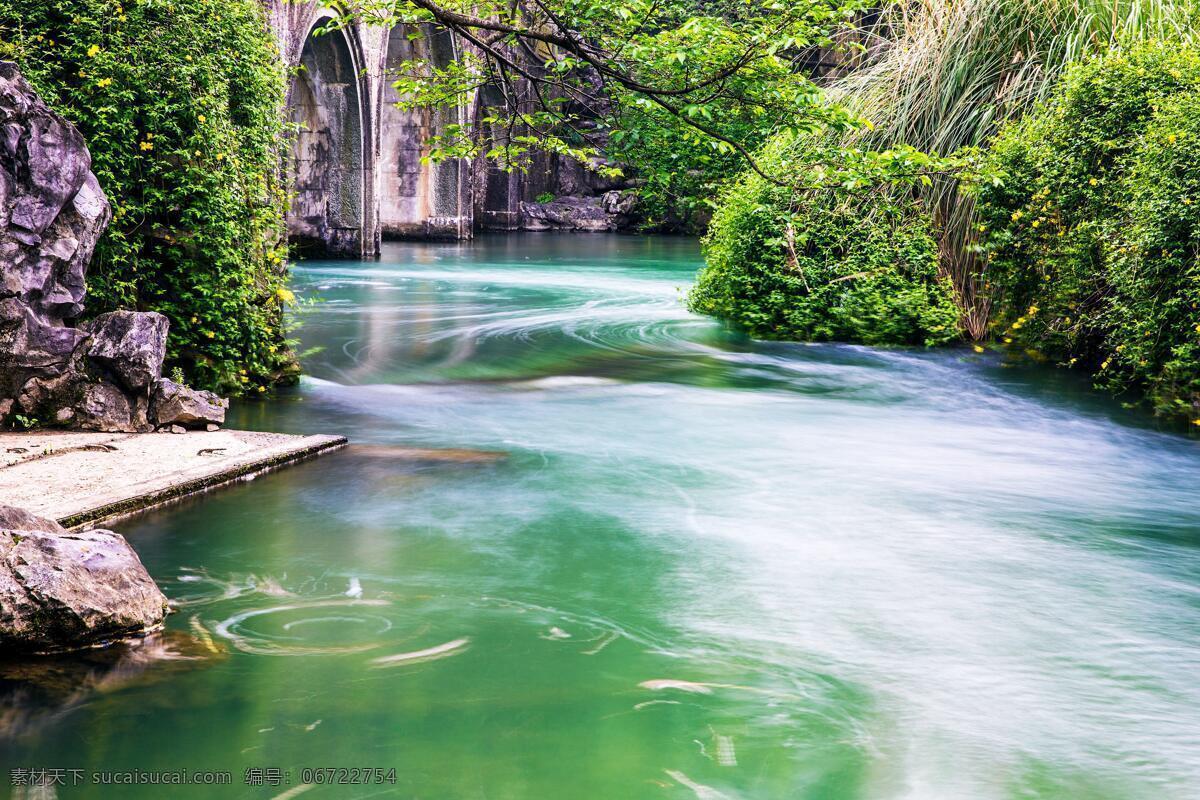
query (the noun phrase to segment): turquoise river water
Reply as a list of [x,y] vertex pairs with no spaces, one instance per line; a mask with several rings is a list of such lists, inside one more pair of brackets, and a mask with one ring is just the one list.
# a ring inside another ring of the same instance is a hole
[[[531,234],[456,244],[390,244],[379,262],[309,261],[295,267],[296,292],[320,300],[303,314],[306,380],[279,400],[235,407],[231,423],[247,428],[347,434],[354,447],[119,525],[178,608],[166,638],[136,650],[43,668],[8,668],[0,754],[5,768],[229,771],[229,787],[110,786],[88,779],[48,795],[16,787],[18,797],[218,797],[733,800],[1198,799],[1200,791],[1200,446],[1098,396],[1068,373],[1003,365],[995,355],[751,342],[686,311],[682,299],[700,261],[694,241]],[[318,772],[338,767],[381,769],[356,775]]]

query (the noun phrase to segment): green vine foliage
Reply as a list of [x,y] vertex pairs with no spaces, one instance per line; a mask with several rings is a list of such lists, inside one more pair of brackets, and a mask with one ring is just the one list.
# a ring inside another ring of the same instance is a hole
[[168,368],[180,367],[192,383],[228,393],[260,393],[296,375],[295,362],[283,334],[284,307],[293,299],[286,287],[285,191],[280,182],[280,154],[286,140],[281,112],[286,84],[283,68],[259,3],[247,0],[0,0],[0,58],[13,59],[47,102],[79,127],[92,153],[93,169],[114,207],[114,220],[97,248],[88,276],[88,314],[119,308],[160,311],[169,317]]
[[1200,419],[1200,169],[1200,53],[1172,43],[1153,42],[1116,50],[1072,67],[1051,99],[1030,116],[1002,131],[987,157],[984,172],[995,177],[978,185],[977,202],[996,337],[1008,347],[1090,370],[1098,384],[1116,392],[1144,391],[1158,413]]
[[[777,185],[749,174],[723,194],[705,242],[706,265],[689,299],[693,310],[725,318],[755,337],[867,343],[874,345],[938,345],[959,338],[959,314],[949,280],[939,273],[936,232],[930,218],[907,190],[882,184],[849,191],[827,186],[798,193],[794,187]],[[776,174],[787,175],[810,171],[814,164],[839,160],[841,152],[815,145],[815,135],[775,139],[760,152],[760,160]]]

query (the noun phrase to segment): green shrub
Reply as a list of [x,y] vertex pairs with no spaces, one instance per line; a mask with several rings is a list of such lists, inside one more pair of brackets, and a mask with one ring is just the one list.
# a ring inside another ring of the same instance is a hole
[[1098,383],[1115,391],[1143,389],[1158,412],[1196,415],[1200,391],[1200,288],[1197,258],[1200,240],[1200,54],[1172,43],[1148,43],[1112,52],[1072,67],[1051,99],[1030,116],[1002,131],[987,158],[987,169],[998,176],[978,189],[977,210],[987,256],[986,289],[992,297],[994,330],[1005,344],[1089,368]]
[[[855,342],[879,345],[943,344],[958,337],[958,314],[949,281],[939,274],[935,232],[929,218],[909,194],[891,191],[850,194],[827,189],[798,194],[792,188],[776,186],[757,176],[747,176],[724,194],[705,241],[706,265],[689,300],[694,310],[727,319],[756,337]],[[830,153],[811,146],[809,137],[792,141],[776,140],[761,153],[761,163],[778,174],[789,174]]]
[[283,214],[286,197],[278,177],[284,131],[281,112],[286,80],[262,11],[256,0],[126,0],[0,0],[0,57],[14,60],[47,102],[79,126],[92,152],[93,169],[114,206],[114,219],[97,249],[88,277],[88,314],[121,308],[161,311],[171,319],[167,365],[181,367],[193,383],[227,392],[264,388],[295,371],[282,331],[283,306],[288,300]]

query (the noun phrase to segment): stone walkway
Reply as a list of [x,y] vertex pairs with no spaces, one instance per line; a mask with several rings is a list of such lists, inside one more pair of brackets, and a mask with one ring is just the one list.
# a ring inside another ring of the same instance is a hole
[[130,434],[62,432],[0,433],[0,501],[52,519],[69,528],[90,526],[346,445],[345,437],[321,435],[307,436],[228,430],[209,432]]

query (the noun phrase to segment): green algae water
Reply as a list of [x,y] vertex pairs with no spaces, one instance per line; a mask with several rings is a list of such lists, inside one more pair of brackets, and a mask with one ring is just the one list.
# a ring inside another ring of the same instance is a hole
[[990,355],[749,342],[685,310],[682,299],[700,261],[689,240],[546,235],[482,239],[468,244],[390,244],[379,262],[305,262],[295,267],[295,291],[318,301],[303,313],[304,383],[279,400],[235,407],[232,423],[245,428],[348,434],[356,446],[120,525],[178,608],[163,639],[132,651],[5,676],[10,698],[0,750],[4,767],[229,771],[229,787],[66,785],[57,797],[226,797],[538,799],[1091,799],[1200,797],[1200,451],[1195,442],[1154,428],[1060,372],[1006,368]]

